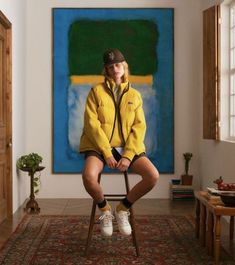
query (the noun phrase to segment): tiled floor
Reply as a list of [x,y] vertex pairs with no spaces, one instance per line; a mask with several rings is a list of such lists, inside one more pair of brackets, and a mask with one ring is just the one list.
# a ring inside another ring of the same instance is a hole
[[[181,201],[173,201],[166,199],[142,199],[134,204],[134,210],[136,215],[153,214],[168,214],[175,215],[194,214],[195,211],[194,206],[194,202],[190,201],[183,202]],[[90,215],[92,200],[90,199],[37,199],[41,210],[40,214],[45,215]],[[19,223],[22,218],[25,214],[22,205],[17,211],[14,215],[12,219],[4,221],[0,226],[0,248],[15,229]],[[229,240],[228,232],[229,230],[227,222],[224,220],[222,223],[222,244],[225,249],[235,258],[235,239],[232,241]]]

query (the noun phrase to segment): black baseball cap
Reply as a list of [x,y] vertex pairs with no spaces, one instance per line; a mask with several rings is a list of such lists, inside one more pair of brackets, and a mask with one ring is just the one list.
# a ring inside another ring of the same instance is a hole
[[103,55],[103,62],[105,66],[112,65],[110,64],[119,63],[125,61],[125,58],[121,52],[117,49],[109,49],[105,51]]

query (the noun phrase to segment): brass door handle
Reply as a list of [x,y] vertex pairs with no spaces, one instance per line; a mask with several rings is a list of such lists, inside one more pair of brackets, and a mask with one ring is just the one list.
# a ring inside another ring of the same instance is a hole
[[10,139],[10,140],[7,144],[7,148],[11,148],[12,146],[12,139]]

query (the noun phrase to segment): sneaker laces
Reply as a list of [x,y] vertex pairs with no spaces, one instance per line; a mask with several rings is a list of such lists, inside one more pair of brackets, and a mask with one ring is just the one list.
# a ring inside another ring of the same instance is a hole
[[128,211],[120,211],[116,214],[118,214],[118,217],[120,221],[122,224],[123,225],[129,225],[129,222],[128,217],[130,214],[130,212]]
[[111,222],[114,218],[114,217],[110,212],[108,213],[103,213],[99,218],[99,219],[102,223],[104,226],[109,226],[110,224],[110,220]]

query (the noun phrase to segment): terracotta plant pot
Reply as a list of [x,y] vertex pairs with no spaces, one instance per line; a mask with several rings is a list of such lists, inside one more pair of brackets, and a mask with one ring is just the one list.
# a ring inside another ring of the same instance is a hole
[[181,184],[184,185],[192,185],[193,177],[193,175],[181,175]]

